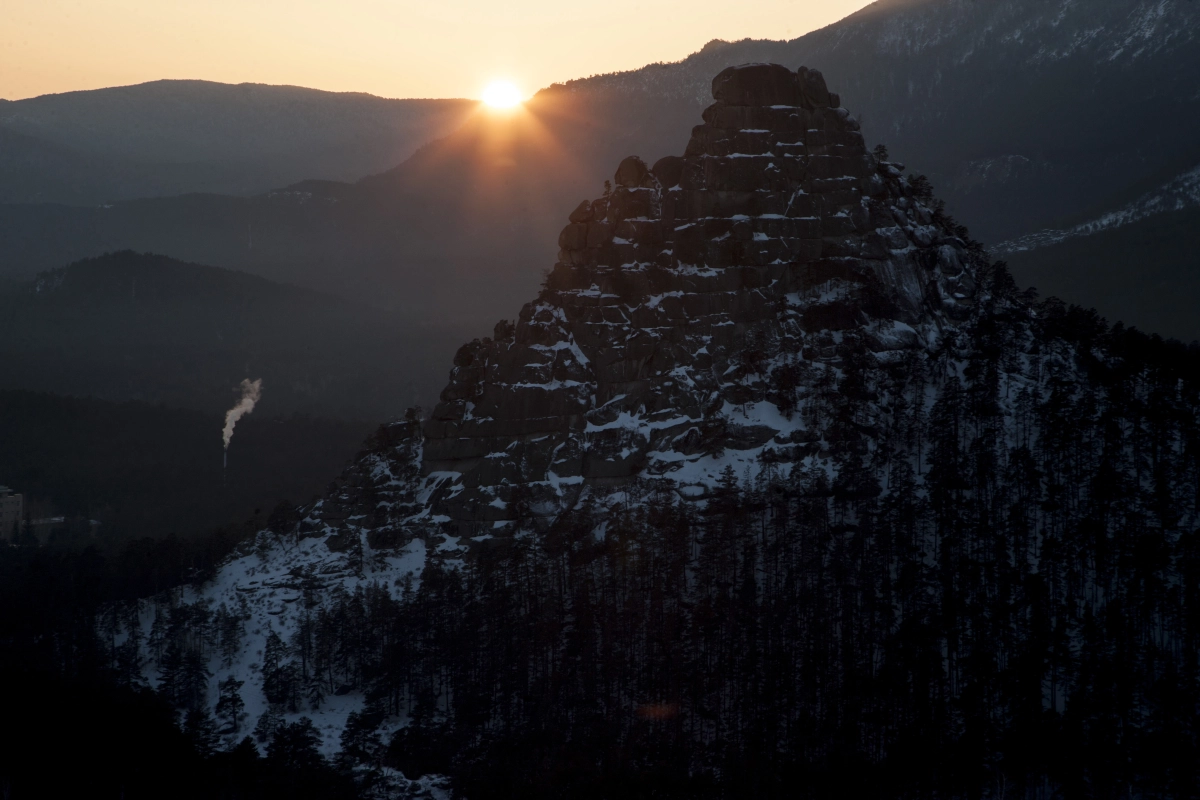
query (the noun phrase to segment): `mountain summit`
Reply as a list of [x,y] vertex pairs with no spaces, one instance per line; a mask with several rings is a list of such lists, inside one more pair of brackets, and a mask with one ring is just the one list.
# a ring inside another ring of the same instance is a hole
[[1200,360],[1194,351],[1104,323],[1094,313],[1022,295],[934,199],[928,182],[865,146],[858,125],[816,71],[753,63],[722,71],[684,154],[652,165],[627,157],[601,198],[577,205],[559,238],[560,254],[537,299],[456,354],[450,381],[433,413],[384,426],[322,499],[300,509],[283,508],[208,581],[111,614],[113,667],[133,683],[149,679],[201,729],[215,712],[226,748],[250,733],[270,748],[317,737],[368,785],[428,796],[445,787],[429,775],[447,773],[467,797],[983,796],[987,794],[1119,796],[1134,789],[1187,795],[1196,784],[1195,716],[1200,626],[1194,623],[1200,560]]
[[978,256],[928,197],[923,183],[902,179],[902,168],[868,152],[857,124],[817,71],[768,64],[725,69],[713,82],[714,104],[705,113],[682,157],[666,157],[650,168],[634,156],[620,163],[611,193],[577,207],[559,238],[560,256],[538,300],[524,307],[516,324],[497,324],[494,338],[463,346],[441,402],[424,425],[422,468],[436,487],[428,502],[431,514],[461,523],[464,533],[475,524],[514,519],[513,493],[525,491],[542,514],[576,503],[586,486],[642,475],[667,476],[703,496],[725,466],[755,463],[765,452],[788,453],[805,426],[794,414],[797,359],[831,359],[853,334],[882,359],[897,357],[907,348],[932,346],[949,320],[967,316],[977,290]]

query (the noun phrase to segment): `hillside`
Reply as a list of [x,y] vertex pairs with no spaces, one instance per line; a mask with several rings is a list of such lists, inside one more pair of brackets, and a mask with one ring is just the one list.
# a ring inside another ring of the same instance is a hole
[[1200,228],[1200,207],[1185,207],[1181,210],[1167,211],[1031,249],[1003,254],[1019,283],[1036,286],[1042,294],[1069,298],[1083,305],[1093,307],[1110,320],[1188,342],[1200,340],[1200,319],[1197,314],[1197,301],[1200,296],[1200,250],[1196,245],[1196,233]]
[[443,364],[462,334],[456,329],[416,326],[376,308],[234,271],[179,262],[165,257],[124,251],[43,273],[31,282],[14,284],[0,291],[0,389],[22,389],[96,397],[115,401],[134,400],[222,413],[232,402],[231,390],[244,378],[265,380],[263,408],[269,415],[301,413],[357,420],[397,418],[408,404],[429,404],[445,374]]
[[1195,795],[1200,555],[1200,358],[1195,350],[1104,324],[1093,311],[1033,299],[948,215],[927,182],[867,145],[858,123],[815,70],[758,64],[723,70],[681,156],[622,160],[605,194],[560,210],[559,258],[536,297],[489,336],[463,345],[437,407],[382,428],[326,495],[233,552],[211,579],[119,608],[106,623],[114,668],[128,682],[147,681],[194,719],[210,717],[223,748],[250,737],[270,747],[300,727],[355,775],[365,791],[415,791],[406,779],[442,773],[467,797],[910,797]]

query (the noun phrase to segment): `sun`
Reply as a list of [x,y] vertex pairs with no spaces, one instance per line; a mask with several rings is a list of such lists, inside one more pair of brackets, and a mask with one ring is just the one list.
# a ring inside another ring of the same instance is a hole
[[482,97],[484,103],[488,106],[495,109],[509,109],[519,105],[522,101],[521,94],[515,85],[508,81],[499,80],[491,82],[484,90]]

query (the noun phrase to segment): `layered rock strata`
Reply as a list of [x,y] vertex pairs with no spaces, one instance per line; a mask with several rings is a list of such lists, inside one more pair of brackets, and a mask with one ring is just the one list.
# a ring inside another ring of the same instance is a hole
[[[866,149],[859,127],[815,71],[754,64],[724,71],[714,80],[714,97],[683,156],[663,158],[651,168],[633,156],[620,163],[610,192],[573,210],[560,237],[561,253],[537,299],[487,337],[461,347],[441,401],[427,418],[412,409],[403,421],[381,427],[364,452],[319,501],[299,509],[276,509],[268,528],[228,558],[212,581],[182,589],[169,603],[211,610],[246,633],[234,652],[208,660],[215,679],[245,681],[246,712],[264,727],[286,707],[268,697],[262,666],[271,641],[293,642],[321,606],[380,591],[400,599],[425,580],[425,568],[461,565],[475,540],[523,536],[564,510],[591,504],[598,510],[649,496],[646,482],[701,505],[720,487],[765,473],[839,476],[888,447],[877,434],[906,406],[932,403],[933,382],[919,374],[974,317],[982,255],[938,209],[924,181],[904,178],[901,167]],[[349,716],[364,701],[347,689],[311,702],[303,713],[315,718],[325,752],[338,752]],[[832,421],[830,395],[856,396],[851,419]],[[170,614],[143,610],[139,630],[148,642]],[[913,376],[905,397],[881,397],[904,382],[870,381],[886,372]],[[163,685],[162,662],[147,649],[145,675]]]
[[836,371],[847,335],[864,338],[879,359],[933,343],[944,324],[967,313],[976,290],[968,245],[938,212],[920,182],[903,178],[902,169],[867,150],[859,125],[815,70],[752,65],[726,69],[713,82],[713,98],[682,157],[665,157],[649,168],[635,156],[620,163],[610,192],[573,210],[559,238],[560,255],[537,300],[524,306],[516,323],[499,322],[492,336],[461,347],[440,402],[423,425],[424,518],[453,523],[462,535],[529,514],[548,514],[578,500],[590,487],[609,487],[638,475],[673,477],[686,497],[702,497],[724,466],[761,459],[765,450],[787,461],[804,434],[787,387],[786,368],[797,361]]

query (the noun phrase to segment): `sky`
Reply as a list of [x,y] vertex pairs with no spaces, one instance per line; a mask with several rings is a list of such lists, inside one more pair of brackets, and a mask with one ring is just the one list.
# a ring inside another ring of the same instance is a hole
[[50,93],[125,85],[166,78],[297,85],[335,91],[361,91],[387,97],[479,97],[490,81],[510,80],[527,96],[553,82],[682,59],[712,39],[790,39],[833,22],[866,5],[868,0],[607,0],[599,4],[559,0],[271,0],[0,0],[0,98],[13,100]]

